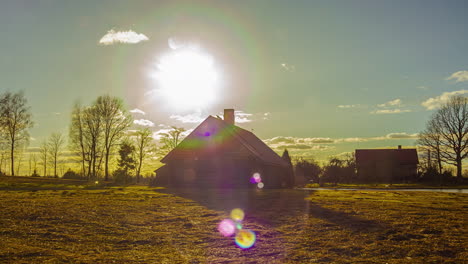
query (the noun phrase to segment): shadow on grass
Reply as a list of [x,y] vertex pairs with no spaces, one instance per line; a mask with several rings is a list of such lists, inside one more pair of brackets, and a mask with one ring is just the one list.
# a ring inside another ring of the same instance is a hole
[[363,232],[382,228],[381,224],[375,221],[367,220],[351,214],[326,208],[321,206],[306,199],[311,193],[299,190],[290,190],[286,189],[274,190],[242,189],[166,189],[160,191],[192,200],[210,209],[225,212],[227,215],[234,208],[242,208],[246,214],[246,219],[254,219],[260,223],[275,227],[281,226],[292,220],[297,221],[306,221],[304,219],[317,218],[353,231]]

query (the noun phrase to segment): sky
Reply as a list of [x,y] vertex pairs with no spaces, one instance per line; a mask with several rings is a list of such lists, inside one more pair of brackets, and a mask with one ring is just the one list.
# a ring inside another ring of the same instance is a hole
[[[0,91],[24,91],[34,116],[35,126],[31,130],[31,147],[37,146],[53,132],[67,133],[72,105],[78,101],[87,106],[100,95],[109,94],[123,98],[135,119],[135,127],[149,126],[157,135],[172,125],[190,130],[209,115],[221,115],[224,108],[236,108],[238,125],[252,131],[280,153],[285,147],[294,155],[313,156],[319,159],[352,151],[357,148],[411,147],[433,112],[451,95],[468,93],[468,35],[465,30],[468,26],[468,2],[451,0],[443,1],[422,0],[402,1],[359,0],[353,1],[276,1],[272,0],[242,1],[151,1],[87,0],[73,1],[51,0],[0,0]],[[184,83],[176,76],[191,76]]]

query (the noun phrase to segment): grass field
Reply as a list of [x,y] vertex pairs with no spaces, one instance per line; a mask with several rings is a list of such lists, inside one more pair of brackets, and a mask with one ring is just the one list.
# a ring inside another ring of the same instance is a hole
[[[318,191],[310,193],[294,190],[246,190],[234,192],[219,191],[168,190],[145,187],[111,187],[87,186],[81,182],[42,181],[28,182],[2,178],[0,186],[0,263],[316,263],[466,263],[468,254],[465,248],[468,242],[467,225],[468,194],[453,193],[358,191]],[[224,238],[217,231],[217,224],[228,216],[229,210],[236,206],[242,207],[247,214],[243,226],[253,230],[257,233],[257,242],[253,248],[244,251],[236,246],[231,238]]]

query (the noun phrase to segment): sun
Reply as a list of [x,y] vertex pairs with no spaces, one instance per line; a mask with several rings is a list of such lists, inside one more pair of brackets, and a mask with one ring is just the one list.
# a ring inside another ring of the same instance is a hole
[[198,110],[209,106],[215,101],[219,87],[219,75],[212,56],[201,51],[191,48],[182,48],[171,51],[160,58],[157,62],[155,71],[152,74],[156,82],[156,89],[166,102],[172,107],[182,110]]

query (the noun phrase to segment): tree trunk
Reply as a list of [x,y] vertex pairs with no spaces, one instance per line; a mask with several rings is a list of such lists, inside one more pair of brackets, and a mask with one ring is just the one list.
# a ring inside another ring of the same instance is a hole
[[14,171],[14,143],[15,143],[13,139],[11,147],[11,154],[10,152],[11,156],[11,176],[15,176]]
[[456,159],[457,166],[456,164],[457,170],[457,181],[460,182],[461,182],[463,178],[462,177],[462,160],[460,156],[459,158],[457,154],[457,161]]
[[110,149],[106,149],[105,158],[105,181],[108,181],[109,170],[108,163],[109,159],[109,155]]
[[137,183],[139,183],[140,179],[140,173],[142,165],[142,160],[140,157],[140,159],[137,171]]
[[54,177],[55,177],[59,176],[57,174],[57,157],[54,157]]

